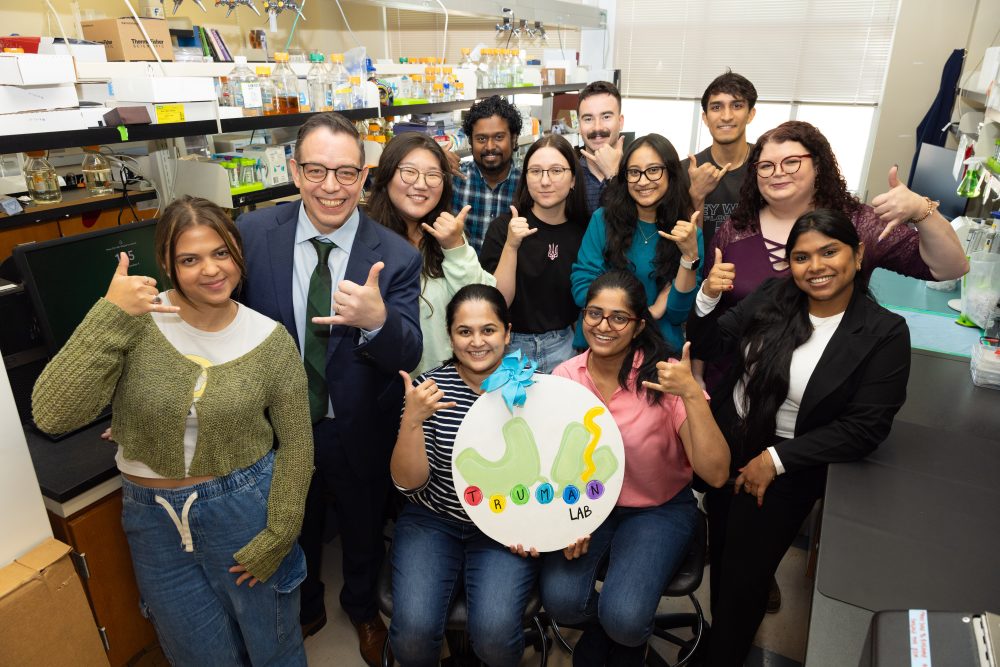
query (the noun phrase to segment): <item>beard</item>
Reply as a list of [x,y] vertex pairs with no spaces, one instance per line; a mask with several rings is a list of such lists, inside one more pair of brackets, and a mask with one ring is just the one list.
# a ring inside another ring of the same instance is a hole
[[[496,151],[483,152],[475,161],[481,172],[491,175],[501,173],[507,170],[512,160],[512,156],[504,161],[502,152]],[[485,164],[484,159],[491,156],[495,156],[502,159],[494,166]]]

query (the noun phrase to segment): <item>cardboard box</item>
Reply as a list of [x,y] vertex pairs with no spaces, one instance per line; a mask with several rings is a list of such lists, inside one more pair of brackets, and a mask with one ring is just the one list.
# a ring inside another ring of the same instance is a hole
[[66,665],[107,667],[109,663],[86,596],[69,555],[71,547],[51,538],[0,571],[0,665]]
[[72,57],[62,55],[5,53],[0,55],[0,85],[50,85],[64,83],[74,83],[77,79]]
[[561,85],[566,83],[566,70],[563,68],[547,68],[543,67],[541,70],[542,85]]
[[[155,61],[156,57],[132,16],[112,19],[84,20],[81,24],[84,39],[104,44],[108,61]],[[173,52],[166,19],[144,18],[142,23],[162,61],[172,60]]]
[[154,76],[145,77],[112,77],[111,81],[113,97],[124,100],[155,103],[214,101],[217,97],[213,77]]
[[69,83],[46,86],[16,86],[0,85],[0,114],[10,114],[31,111],[38,111],[78,107],[79,101],[75,86]]

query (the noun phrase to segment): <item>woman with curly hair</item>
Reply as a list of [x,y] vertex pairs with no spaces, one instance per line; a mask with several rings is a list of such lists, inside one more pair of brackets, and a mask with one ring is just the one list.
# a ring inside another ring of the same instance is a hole
[[423,353],[414,373],[422,373],[443,364],[453,354],[445,326],[445,308],[452,297],[461,288],[470,283],[495,284],[495,278],[481,267],[474,248],[470,245],[465,233],[465,221],[470,207],[466,206],[453,215],[450,209],[453,189],[446,156],[435,140],[423,133],[409,132],[395,136],[387,145],[381,157],[367,209],[369,216],[409,241],[422,254],[420,320],[423,337]]
[[[612,268],[629,270],[640,279],[646,292],[648,306],[664,337],[674,353],[679,354],[684,342],[682,327],[692,307],[701,273],[699,269],[703,246],[702,235],[696,224],[696,217],[688,191],[688,177],[671,142],[659,134],[650,134],[632,141],[621,158],[624,168],[620,170],[605,192],[603,206],[593,214],[572,270],[572,292],[578,306],[585,307],[588,289],[595,278]],[[586,347],[582,337],[578,334],[576,348]]]
[[969,269],[958,239],[947,220],[937,211],[936,203],[910,190],[897,180],[895,165],[889,171],[889,191],[874,198],[870,207],[849,192],[829,142],[815,126],[802,121],[788,121],[761,135],[748,156],[750,173],[742,184],[739,203],[729,220],[718,230],[709,247],[704,270],[707,276],[716,260],[714,249],[722,251],[722,261],[740,266],[739,277],[724,295],[720,307],[730,307],[750,293],[767,278],[788,276],[788,264],[785,260],[785,244],[792,226],[800,216],[819,207],[840,211],[850,217],[867,249],[862,267],[866,278],[879,266],[908,276],[929,280],[945,280],[959,277]]

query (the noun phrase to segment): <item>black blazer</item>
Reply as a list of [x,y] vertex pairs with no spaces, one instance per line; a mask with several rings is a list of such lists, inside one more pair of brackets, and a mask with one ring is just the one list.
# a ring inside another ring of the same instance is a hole
[[[326,377],[337,426],[353,472],[364,479],[375,479],[386,476],[398,429],[403,397],[403,385],[398,370],[413,370],[423,351],[418,309],[421,256],[405,239],[372,220],[361,211],[358,229],[346,268],[345,279],[361,284],[366,281],[372,265],[381,260],[386,264],[379,277],[379,284],[388,317],[378,335],[367,343],[359,343],[360,333],[355,327],[332,326],[327,353]],[[295,202],[266,208],[242,215],[237,222],[242,239],[247,272],[239,299],[247,306],[283,324],[298,342],[292,302],[292,281],[294,242],[300,203]],[[316,442],[317,453],[324,444]]]
[[[813,466],[859,459],[873,451],[889,434],[894,416],[904,403],[911,359],[909,331],[904,319],[880,306],[865,293],[856,290],[840,324],[827,346],[806,386],[797,416],[794,437],[774,445],[786,471],[790,472]],[[692,342],[692,355],[708,361],[726,354],[738,354],[744,345],[744,334],[755,311],[773,298],[772,293],[787,278],[769,280],[735,306],[720,314],[718,309],[702,318],[693,310],[688,322],[688,335]],[[735,423],[738,417],[731,397],[743,365],[736,363],[715,393],[713,411],[734,452],[734,467],[740,467],[771,443],[734,443]]]

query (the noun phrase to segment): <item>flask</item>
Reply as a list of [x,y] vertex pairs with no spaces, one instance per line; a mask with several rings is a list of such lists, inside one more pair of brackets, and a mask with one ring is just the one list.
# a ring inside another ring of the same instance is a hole
[[28,193],[33,201],[40,204],[60,202],[62,198],[57,175],[54,169],[47,159],[45,151],[31,151],[26,153],[29,158],[25,165],[24,170]]
[[275,115],[278,113],[276,104],[274,84],[270,76],[270,67],[266,66],[256,66],[256,74],[260,87],[263,116]]
[[86,146],[81,168],[89,195],[101,195],[114,193],[111,168],[107,160],[99,151],[99,146]]

